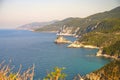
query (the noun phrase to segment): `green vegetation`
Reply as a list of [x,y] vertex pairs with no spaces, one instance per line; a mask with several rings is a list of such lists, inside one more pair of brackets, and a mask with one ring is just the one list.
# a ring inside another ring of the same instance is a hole
[[103,52],[104,54],[108,54],[112,56],[120,57],[120,41],[117,41],[116,43],[107,47],[103,48]]
[[120,37],[120,18],[109,18],[111,19],[106,19],[104,20],[100,23],[99,24],[97,27],[97,28],[90,32],[85,34],[80,38],[79,37],[78,41],[84,44],[94,45],[99,47],[103,47],[103,51],[104,51],[103,53],[115,56],[119,56],[120,52],[119,49],[120,51],[120,43],[119,45]]
[[21,74],[20,75],[21,65],[20,67],[18,71],[19,72],[13,73],[11,70],[13,69],[9,67],[11,66],[9,65],[4,65],[3,62],[0,64],[0,80],[33,80],[34,72],[34,66],[30,68]]
[[64,70],[64,68],[55,67],[54,69],[55,70],[47,74],[47,76],[43,79],[46,80],[60,80],[58,79],[62,80],[65,80],[66,74],[61,72],[63,71],[61,70]]
[[100,22],[96,29],[92,30],[95,32],[108,33],[113,33],[113,32],[117,33],[118,32],[119,34],[120,30],[120,18],[110,18],[106,19]]
[[120,80],[120,61],[114,60],[116,61],[113,61],[106,65],[100,69],[92,73],[94,73],[94,74],[99,76],[100,78],[100,80]]
[[105,33],[95,32],[92,32],[85,34],[80,38],[79,37],[78,41],[84,44],[97,46],[100,47],[107,47],[115,43],[115,42],[120,40],[120,34],[114,33]]
[[69,18],[65,19],[61,21],[56,22],[53,24],[47,25],[42,28],[36,29],[36,31],[58,31],[61,27],[65,26],[69,27],[73,26],[71,27],[75,26],[79,26],[80,24],[80,22],[81,18]]
[[[107,19],[114,18],[120,19],[120,7],[116,7],[118,8],[113,9],[110,11],[102,12],[104,13],[99,13],[89,16],[85,18],[67,18],[63,20],[53,23],[54,24],[47,25],[42,28],[37,29],[36,31],[58,31],[61,27],[65,26],[69,28],[69,27],[73,27],[72,30],[74,30],[70,33],[72,33],[76,32],[76,35],[81,35],[85,33],[89,32],[95,29],[95,26],[102,22],[102,21],[105,22],[103,20]],[[77,32],[75,31],[79,26],[79,30]],[[105,23],[107,23],[106,21]]]

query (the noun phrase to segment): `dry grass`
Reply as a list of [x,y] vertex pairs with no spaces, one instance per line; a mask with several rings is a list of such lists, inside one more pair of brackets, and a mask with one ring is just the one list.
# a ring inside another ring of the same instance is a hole
[[13,67],[12,69],[10,66],[10,64],[6,65],[4,65],[4,60],[1,64],[0,62],[0,80],[33,80],[34,72],[34,65],[30,68],[29,68],[21,74],[20,72],[22,67],[22,66],[21,64],[19,70],[15,73],[12,72]]

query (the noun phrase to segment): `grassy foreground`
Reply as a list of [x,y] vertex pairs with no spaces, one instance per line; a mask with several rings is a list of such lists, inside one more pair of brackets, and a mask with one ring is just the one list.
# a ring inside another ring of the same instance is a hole
[[[34,75],[34,65],[30,68],[29,68],[25,71],[22,73],[21,74],[21,70],[22,66],[20,64],[20,67],[18,71],[13,73],[12,70],[14,69],[10,67],[10,64],[6,65],[4,65],[4,60],[1,64],[0,62],[0,80],[35,80],[33,79]],[[66,74],[61,72],[63,71],[62,70],[66,69],[64,68],[55,67],[54,70],[47,74],[45,78],[42,80],[60,80],[58,79],[63,80],[65,80]]]
[[12,72],[13,67],[12,69],[8,63],[8,65],[4,65],[4,60],[0,65],[0,80],[33,80],[34,72],[34,64],[31,68],[27,68],[29,69],[25,71],[21,74],[20,72],[22,67],[21,64],[19,70],[15,73]]
[[[120,80],[120,75],[119,77],[120,71],[120,60],[115,60],[113,61],[108,64],[107,64],[103,67],[95,71],[90,73],[91,74],[87,74],[86,76],[81,76],[78,74],[79,75],[75,76],[73,80]],[[20,66],[19,70],[15,73],[12,72],[12,69],[14,69],[9,66],[11,65],[4,65],[3,62],[0,64],[0,80],[35,80],[33,79],[34,75],[34,65],[30,68],[29,68],[21,74],[21,72],[20,72],[22,67]],[[47,74],[43,79],[40,80],[67,80],[65,79],[67,75],[61,71],[65,69],[63,66],[63,68],[55,67],[54,70],[53,70],[48,73]]]

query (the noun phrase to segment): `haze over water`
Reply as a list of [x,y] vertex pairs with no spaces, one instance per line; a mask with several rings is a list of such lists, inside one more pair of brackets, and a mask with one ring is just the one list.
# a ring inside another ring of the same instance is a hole
[[[51,71],[54,67],[58,66],[59,67],[63,67],[67,68],[63,71],[69,76],[67,76],[67,80],[72,80],[75,75],[79,74],[84,75],[90,72],[98,69],[104,65],[109,62],[109,60],[101,57],[96,57],[95,54],[98,51],[95,49],[75,48],[66,48],[67,45],[60,45],[54,44],[54,41],[56,37],[55,33],[44,33],[38,32],[40,33],[27,31],[17,30],[0,30],[0,59],[1,63],[4,59],[7,63],[11,58],[12,62],[11,65],[14,66],[15,64],[15,71],[18,69],[20,64],[24,65],[23,66],[22,72],[23,71],[34,64],[35,64],[35,79],[33,80],[37,80],[38,78],[43,79],[41,78],[45,77],[47,71]],[[70,39],[70,40],[74,40],[74,38],[70,37],[66,37]]]

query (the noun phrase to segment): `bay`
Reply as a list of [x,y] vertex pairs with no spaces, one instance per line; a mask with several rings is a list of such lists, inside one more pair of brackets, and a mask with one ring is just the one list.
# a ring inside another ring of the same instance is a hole
[[[54,41],[56,38],[57,37],[55,33],[47,33],[37,32],[33,32],[22,30],[0,30],[0,61],[1,63],[4,59],[7,65],[7,62],[8,64],[10,59],[11,61],[11,66],[15,66],[14,71],[17,71],[19,67],[20,64],[22,64],[22,71],[26,70],[28,68],[34,64],[35,64],[35,73],[34,80],[43,79],[44,76],[45,78],[46,72],[51,71],[54,67],[58,66],[59,67],[64,67],[66,68],[63,72],[67,74],[67,76],[66,80],[72,80],[76,74],[80,73],[78,74],[84,75],[100,68],[109,62],[111,60],[104,58],[100,57],[96,57],[95,55],[98,50],[96,49],[75,48],[66,48],[68,44],[61,44],[59,45],[54,43]],[[73,41],[75,40],[75,38],[69,37],[65,37]]]

